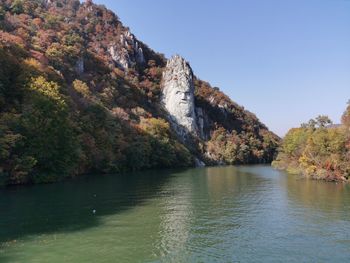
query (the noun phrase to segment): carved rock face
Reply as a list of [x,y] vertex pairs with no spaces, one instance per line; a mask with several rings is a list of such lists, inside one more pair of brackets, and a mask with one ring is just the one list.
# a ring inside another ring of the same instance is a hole
[[196,122],[196,118],[194,100],[194,87],[192,70],[186,61],[179,56],[173,56],[167,63],[166,69],[163,74],[163,88],[162,101],[169,114],[178,134],[183,137],[188,133],[196,135],[198,134],[198,130]]

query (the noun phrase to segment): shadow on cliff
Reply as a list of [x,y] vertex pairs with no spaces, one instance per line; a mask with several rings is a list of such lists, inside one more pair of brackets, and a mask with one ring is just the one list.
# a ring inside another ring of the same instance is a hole
[[[208,122],[205,126],[206,129],[203,131],[207,134],[210,134],[210,131],[215,128],[215,122],[216,123],[223,127],[227,130],[231,132],[233,130],[238,131],[236,132],[240,133],[244,130],[242,128],[244,124],[243,120],[239,119],[238,117],[233,114],[226,111],[223,111],[223,109],[212,105],[209,101],[196,97],[195,101],[196,107],[199,107],[203,109],[208,118]],[[214,124],[214,121],[211,120],[215,120]]]

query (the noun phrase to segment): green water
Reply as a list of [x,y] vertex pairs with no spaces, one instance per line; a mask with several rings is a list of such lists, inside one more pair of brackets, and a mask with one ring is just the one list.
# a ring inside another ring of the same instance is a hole
[[183,171],[158,171],[120,176],[94,176],[57,184],[25,187],[17,187],[0,190],[0,262],[40,263],[45,262],[197,262],[350,262],[350,185],[320,182],[305,180],[276,171],[266,166],[247,166],[245,167],[225,167],[194,169]]

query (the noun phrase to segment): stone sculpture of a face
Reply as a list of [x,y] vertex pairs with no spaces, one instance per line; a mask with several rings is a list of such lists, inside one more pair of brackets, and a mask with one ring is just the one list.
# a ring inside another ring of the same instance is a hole
[[175,56],[168,61],[167,66],[163,75],[163,93],[162,100],[165,107],[176,124],[178,124],[186,128],[188,132],[195,133],[197,132],[196,118],[195,114],[194,97],[194,93],[193,74],[191,69],[187,63],[184,59],[178,56]]
[[179,109],[182,113],[182,116],[187,117],[192,117],[192,104],[193,106],[191,94],[190,90],[186,91],[173,89],[172,93],[174,93],[173,98],[173,102],[174,100],[175,104],[178,104]]

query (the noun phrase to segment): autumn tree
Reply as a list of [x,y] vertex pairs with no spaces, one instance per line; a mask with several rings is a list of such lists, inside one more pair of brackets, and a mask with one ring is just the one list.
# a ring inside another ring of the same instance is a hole
[[347,104],[347,108],[342,117],[342,122],[346,127],[350,128],[350,99]]
[[81,96],[85,97],[89,97],[91,94],[91,93],[87,84],[80,80],[75,80],[72,85],[74,90]]

